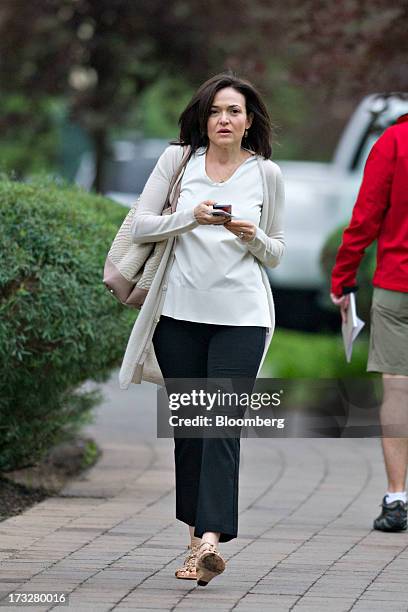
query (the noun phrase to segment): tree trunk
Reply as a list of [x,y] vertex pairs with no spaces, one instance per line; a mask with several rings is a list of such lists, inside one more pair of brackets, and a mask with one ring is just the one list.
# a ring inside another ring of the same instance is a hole
[[101,193],[102,191],[104,175],[104,162],[107,156],[107,129],[99,129],[94,131],[92,135],[92,139],[94,147],[95,163],[95,174],[94,189],[97,193]]

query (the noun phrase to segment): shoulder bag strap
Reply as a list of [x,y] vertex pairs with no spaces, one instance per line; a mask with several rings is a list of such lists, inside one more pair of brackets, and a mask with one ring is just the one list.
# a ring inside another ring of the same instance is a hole
[[184,149],[182,159],[174,174],[170,183],[169,189],[164,208],[171,207],[171,213],[175,212],[179,195],[180,194],[181,180],[188,162],[191,156],[191,147],[187,145]]

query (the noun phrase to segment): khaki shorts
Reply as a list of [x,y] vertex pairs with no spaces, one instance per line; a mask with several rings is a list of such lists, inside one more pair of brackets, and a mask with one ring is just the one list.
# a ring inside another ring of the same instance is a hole
[[371,328],[367,371],[373,371],[392,374],[408,375],[408,293],[387,290],[375,287],[373,295],[371,310]]

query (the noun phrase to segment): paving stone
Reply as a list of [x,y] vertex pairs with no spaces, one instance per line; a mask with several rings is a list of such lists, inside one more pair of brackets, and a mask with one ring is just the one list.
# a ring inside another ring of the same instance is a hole
[[240,612],[265,612],[266,610],[276,612],[287,612],[293,604],[297,601],[297,597],[280,595],[268,596],[267,598],[264,596],[249,594],[241,600],[239,602],[235,609]]
[[297,612],[348,612],[355,601],[354,598],[338,598],[316,597],[307,595],[309,596],[301,598],[292,609]]
[[107,400],[97,411],[97,422],[87,430],[104,450],[103,459],[85,475],[69,484],[60,497],[49,498],[20,515],[0,523],[0,593],[16,590],[56,590],[70,593],[70,608],[77,612],[114,610],[225,610],[286,612],[290,609],[308,612],[355,610],[359,612],[376,612],[391,602],[392,612],[407,611],[408,534],[382,534],[370,530],[384,486],[382,459],[377,440],[242,439],[241,450],[239,538],[219,546],[228,563],[226,571],[204,588],[197,587],[195,581],[176,580],[173,573],[186,557],[187,527],[174,519],[173,441],[157,439],[153,430],[155,387],[143,384],[124,393],[117,388],[117,371],[103,387]]
[[[368,601],[364,600],[361,600],[355,604],[353,608],[353,612],[384,612],[389,609],[384,603],[384,601],[378,601],[372,600]],[[393,602],[392,605],[392,612],[407,612],[407,603],[402,604]]]

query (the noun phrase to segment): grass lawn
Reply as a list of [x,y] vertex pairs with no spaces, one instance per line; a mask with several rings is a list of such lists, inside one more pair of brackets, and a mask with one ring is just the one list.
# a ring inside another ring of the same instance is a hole
[[305,333],[276,328],[262,371],[262,377],[285,378],[299,378],[303,377],[322,378],[333,378],[353,376],[367,376],[366,367],[368,348],[368,336],[361,334],[354,344],[352,359],[350,365],[346,362],[341,335],[315,334]]

